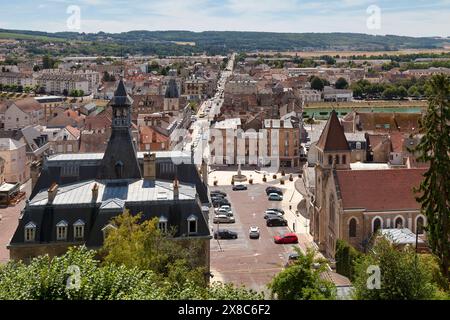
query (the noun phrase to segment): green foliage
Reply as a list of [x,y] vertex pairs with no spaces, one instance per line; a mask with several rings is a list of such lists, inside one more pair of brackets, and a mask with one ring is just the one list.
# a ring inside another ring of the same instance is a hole
[[362,254],[350,245],[343,240],[338,239],[336,243],[336,252],[335,256],[336,264],[336,272],[347,277],[351,280],[354,280],[355,272],[355,266],[359,258],[361,258]]
[[314,76],[313,76],[310,81],[311,85],[311,89],[321,91],[323,91],[325,84],[324,80],[318,77]]
[[162,232],[158,227],[158,218],[142,221],[142,214],[132,215],[127,211],[112,220],[112,224],[118,228],[109,231],[104,243],[102,251],[106,263],[112,263],[118,265],[124,265],[128,267],[136,267],[142,270],[150,270],[163,277],[171,279],[175,283],[184,283],[186,279],[190,279],[200,285],[204,285],[204,270],[201,266],[201,242],[198,240],[189,240],[189,246],[184,246],[182,242],[171,238],[176,230],[170,230],[166,233]]
[[[335,49],[352,47],[361,50],[394,50],[404,48],[433,48],[442,47],[443,39],[402,37],[392,35],[378,36],[362,34],[340,33],[288,33],[216,31],[195,32],[183,31],[134,31],[119,33],[94,33],[82,34],[71,32],[64,32],[52,33],[28,31],[15,31],[0,30],[0,38],[11,38],[23,40],[23,45],[29,53],[43,55],[52,52],[61,55],[87,55],[120,56],[124,54],[163,55],[185,55],[206,53],[210,55],[221,54],[226,54],[232,51],[245,52],[253,52],[259,50],[284,51],[296,51],[302,48],[327,49]],[[174,42],[194,42],[196,46],[180,45]],[[52,50],[41,44],[54,43]]]
[[449,270],[450,264],[450,188],[450,159],[449,155],[450,145],[450,105],[449,101],[450,93],[450,77],[446,75],[436,75],[431,78],[427,85],[427,89],[429,100],[429,106],[420,126],[424,135],[416,149],[419,154],[418,160],[424,162],[428,162],[430,165],[417,191],[418,195],[417,201],[421,204],[421,211],[427,216],[427,239],[434,254],[438,257],[442,272],[450,281],[450,274]]
[[51,57],[49,56],[51,55],[45,55],[44,57],[43,55],[42,61],[43,65],[43,69],[52,69],[56,67],[57,65],[57,61]]
[[355,82],[349,87],[353,90],[354,97],[363,98],[376,98],[391,99],[398,98],[402,99],[408,96],[419,97],[425,95],[425,80],[421,78],[419,79],[414,78],[410,79],[402,80],[390,83],[379,83],[371,84],[368,80],[362,79]]
[[[367,254],[357,263],[355,280],[353,283],[355,289],[354,293],[356,299],[367,300],[410,300],[431,299],[436,298],[437,290],[436,284],[433,281],[432,275],[428,272],[428,268],[418,257],[414,250],[409,247],[401,250],[384,238],[378,238],[371,251]],[[381,289],[369,289],[367,285],[368,279],[371,273],[367,273],[369,266],[379,266],[381,275]]]
[[316,252],[309,249],[305,255],[297,247],[295,249],[299,255],[298,259],[292,264],[275,276],[269,286],[272,292],[271,294],[282,300],[315,300],[334,299],[336,296],[334,285],[330,282],[323,279],[321,275],[326,269],[326,265],[324,261],[320,261],[315,258]]
[[350,86],[349,85],[346,79],[341,77],[337,79],[335,84],[335,88],[338,89],[346,89]]
[[69,94],[69,96],[74,97],[83,97],[84,95],[84,91],[82,90],[78,90],[74,89],[76,90],[71,90]]
[[[189,280],[178,283],[170,279],[162,279],[151,271],[135,268],[129,268],[123,265],[119,266],[112,264],[102,264],[94,258],[97,253],[82,247],[68,249],[67,253],[60,257],[51,258],[47,255],[34,259],[27,265],[21,262],[10,262],[6,265],[0,267],[0,300],[110,300],[156,300],[163,299],[167,300],[184,299],[209,299],[244,300],[262,299],[263,295],[244,288],[236,288],[232,285],[214,284],[209,287],[200,286]],[[79,277],[79,286],[67,287],[68,279],[75,274],[68,268],[72,266],[78,266],[80,270]]]

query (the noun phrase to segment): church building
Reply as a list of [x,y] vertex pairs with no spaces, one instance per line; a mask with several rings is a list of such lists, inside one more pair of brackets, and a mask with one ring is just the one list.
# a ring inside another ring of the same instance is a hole
[[337,239],[345,240],[356,248],[362,251],[366,250],[371,238],[378,229],[401,229],[406,228],[424,238],[424,227],[426,223],[426,217],[421,214],[419,203],[415,200],[414,187],[418,187],[423,178],[426,169],[406,169],[352,170],[350,164],[351,151],[342,126],[334,109],[317,143],[318,156],[315,168],[315,193],[312,199],[313,206],[310,231],[321,252],[330,258],[334,258]]

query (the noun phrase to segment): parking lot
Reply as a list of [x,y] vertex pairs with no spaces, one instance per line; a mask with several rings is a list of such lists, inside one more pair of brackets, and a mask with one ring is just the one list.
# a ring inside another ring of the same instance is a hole
[[[273,236],[290,231],[288,227],[266,227],[266,221],[263,217],[266,209],[271,208],[282,208],[280,201],[268,201],[265,191],[267,184],[259,184],[255,185],[247,185],[249,190],[239,191],[232,191],[232,185],[211,187],[210,190],[219,190],[227,193],[236,222],[232,224],[212,224],[212,215],[210,219],[210,226],[215,231],[219,228],[238,232],[238,239],[228,240],[211,240],[211,269],[215,277],[211,280],[218,281],[231,282],[237,285],[243,284],[248,288],[260,291],[266,291],[266,285],[270,282],[274,275],[281,271],[287,260],[288,255],[294,251],[291,244],[283,245],[274,243]],[[260,230],[260,238],[256,240],[249,239],[249,226],[258,226]]]

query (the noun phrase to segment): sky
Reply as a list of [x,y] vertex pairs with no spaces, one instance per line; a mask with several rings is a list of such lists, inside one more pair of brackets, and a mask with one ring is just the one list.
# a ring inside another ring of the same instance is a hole
[[202,31],[208,30],[286,32],[349,32],[373,34],[390,34],[410,36],[450,36],[450,0],[378,0],[260,0],[80,0],[0,0],[0,28],[21,30],[93,32],[101,31],[115,33],[133,30],[179,30]]

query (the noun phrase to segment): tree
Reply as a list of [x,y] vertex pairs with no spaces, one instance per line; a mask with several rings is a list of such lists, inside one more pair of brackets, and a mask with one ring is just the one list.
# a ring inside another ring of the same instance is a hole
[[335,84],[335,88],[338,89],[346,89],[350,86],[349,85],[346,79],[342,77],[341,77],[337,79]]
[[43,55],[42,61],[43,65],[43,69],[51,69],[55,68],[56,64],[56,60],[52,59],[49,55],[45,55],[44,57]]
[[395,98],[396,96],[397,98],[397,92],[396,88],[392,87],[389,87],[385,89],[382,94],[383,98],[390,100]]
[[407,94],[408,92],[408,96],[413,97],[420,97],[420,95],[421,95],[417,86],[414,85],[409,88]]
[[133,267],[137,267],[143,270],[151,270],[157,274],[171,278],[176,278],[180,283],[184,283],[180,277],[185,277],[190,279],[199,285],[204,284],[204,269],[200,267],[201,263],[198,252],[201,250],[201,242],[194,240],[189,240],[189,246],[183,246],[181,242],[172,240],[175,230],[169,230],[165,233],[158,228],[158,218],[142,221],[142,215],[138,214],[134,216],[127,211],[125,212],[113,219],[111,223],[117,227],[116,229],[109,231],[104,243],[102,252],[105,256],[105,261],[111,263]]
[[[356,271],[355,280],[353,283],[355,290],[354,292],[355,298],[363,300],[408,300],[431,299],[436,298],[437,288],[428,269],[418,257],[413,248],[407,247],[402,250],[385,238],[377,238],[373,247],[356,265]],[[370,276],[374,273],[368,272],[370,266],[375,266],[379,267],[380,273],[380,288],[370,288],[367,284],[371,282]]]
[[311,89],[321,91],[323,91],[324,87],[324,83],[321,79],[317,77],[313,77],[311,80]]
[[299,248],[295,248],[299,256],[295,263],[289,266],[274,277],[273,281],[267,286],[271,289],[273,298],[276,295],[278,299],[285,300],[316,300],[331,299],[335,298],[335,288],[332,282],[322,279],[322,273],[326,271],[326,262],[315,258],[316,252],[310,249],[304,255]]
[[397,89],[397,98],[398,96],[401,100],[402,99],[408,96],[408,93],[405,87],[403,86],[399,86]]
[[355,266],[357,262],[361,257],[361,253],[354,248],[343,240],[338,239],[336,243],[336,253],[335,257],[336,263],[336,272],[347,277],[351,280],[355,279],[354,278],[355,272]]
[[429,81],[427,85],[428,97],[428,108],[426,113],[420,124],[421,129],[424,135],[419,144],[415,149],[419,154],[418,161],[429,162],[429,168],[425,174],[420,186],[416,191],[419,195],[416,200],[421,204],[421,211],[427,216],[427,224],[426,229],[428,242],[434,254],[438,257],[442,273],[446,277],[450,280],[449,266],[450,248],[450,160],[449,154],[450,146],[450,106],[449,102],[450,92],[450,77],[445,75],[435,75]]
[[28,264],[12,261],[5,265],[0,265],[0,300],[131,300],[166,300],[189,299],[202,300],[206,299],[229,300],[250,300],[263,299],[263,295],[243,287],[237,288],[230,284],[215,283],[208,287],[199,286],[189,280],[182,283],[174,283],[172,279],[162,279],[152,271],[101,262],[95,259],[97,253],[84,247],[74,247],[69,249],[67,253],[59,257],[50,258],[47,254],[34,259]]

